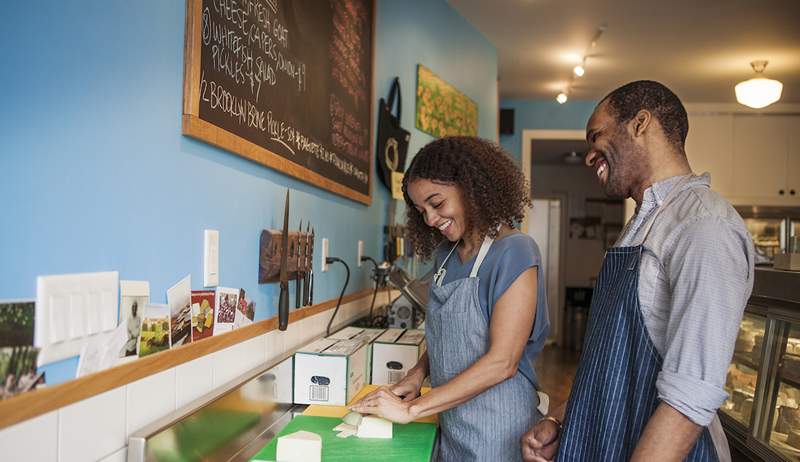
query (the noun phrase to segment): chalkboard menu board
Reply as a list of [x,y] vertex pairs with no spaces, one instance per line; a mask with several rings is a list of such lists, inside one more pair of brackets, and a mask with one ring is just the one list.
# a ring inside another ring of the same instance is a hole
[[371,144],[374,0],[188,0],[186,20],[183,133],[210,143],[315,185],[366,204],[371,201]]

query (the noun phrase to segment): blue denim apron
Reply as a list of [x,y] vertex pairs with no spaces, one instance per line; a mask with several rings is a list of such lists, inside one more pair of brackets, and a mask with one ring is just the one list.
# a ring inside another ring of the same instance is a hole
[[[500,383],[462,404],[439,414],[440,436],[436,461],[521,461],[520,437],[542,417],[537,409],[538,397],[536,389],[518,370],[514,377]],[[458,244],[454,247],[439,268],[432,284],[425,325],[432,387],[439,387],[450,381],[488,352],[490,341],[489,320],[480,305],[478,271],[493,241],[487,237],[484,241],[468,278],[453,281],[442,286],[446,264]]]
[[[643,246],[611,248],[607,251],[592,299],[584,347],[568,402],[557,461],[626,461],[630,459],[649,419],[660,402],[657,395],[656,382],[657,376],[662,367],[662,358],[653,344],[645,325],[638,299],[639,266]],[[717,455],[709,430],[705,427],[686,460],[691,461],[718,461]],[[668,206],[684,182],[680,182],[651,218],[645,231],[645,240],[657,215]]]

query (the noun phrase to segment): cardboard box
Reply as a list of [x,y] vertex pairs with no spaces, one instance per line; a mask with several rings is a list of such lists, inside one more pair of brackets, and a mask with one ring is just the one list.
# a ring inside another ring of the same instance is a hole
[[372,352],[371,383],[377,385],[391,385],[400,381],[417,362],[419,358],[425,351],[426,347],[424,330],[402,329],[389,329],[373,342]]
[[362,340],[322,338],[298,350],[294,356],[294,402],[298,404],[318,404],[343,406],[350,402],[366,383],[368,345]]
[[365,383],[371,383],[372,345],[374,341],[384,333],[387,329],[371,328],[347,327],[329,336],[328,338],[344,340],[361,340],[368,344],[367,357],[367,373],[365,379]]

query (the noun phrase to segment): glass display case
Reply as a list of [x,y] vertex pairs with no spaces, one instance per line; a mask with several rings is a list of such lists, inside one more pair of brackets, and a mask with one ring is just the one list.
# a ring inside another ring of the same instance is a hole
[[721,407],[719,414],[736,460],[740,459],[800,462],[800,273],[776,270],[771,268],[757,268],[752,295],[745,312],[736,341],[732,362],[728,370],[725,387],[729,397]]
[[726,380],[725,389],[729,396],[720,410],[743,426],[749,426],[752,414],[756,387],[766,325],[766,317],[751,313],[746,313],[744,317],[737,337],[733,362],[729,367]]
[[774,256],[781,253],[795,251],[800,253],[800,250],[792,248],[793,237],[800,236],[800,207],[773,207],[737,206],[736,209],[742,217],[755,245],[757,264],[767,264],[773,262]]

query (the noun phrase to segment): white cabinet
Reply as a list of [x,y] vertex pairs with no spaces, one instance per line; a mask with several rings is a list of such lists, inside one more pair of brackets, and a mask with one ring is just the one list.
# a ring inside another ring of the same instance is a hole
[[736,205],[749,205],[800,206],[800,115],[755,114],[730,112],[689,113],[689,132],[686,143],[686,153],[693,171],[698,174],[710,171],[712,188]]
[[706,172],[711,173],[711,185],[713,190],[727,197],[733,195],[734,188],[733,171],[733,114],[690,114],[689,119],[689,131],[686,142],[686,151],[688,160],[693,171],[698,174]]
[[734,188],[733,195],[739,197],[764,198],[778,198],[787,196],[787,161],[788,153],[789,117],[785,116],[759,115],[735,115],[733,122],[733,154]]

